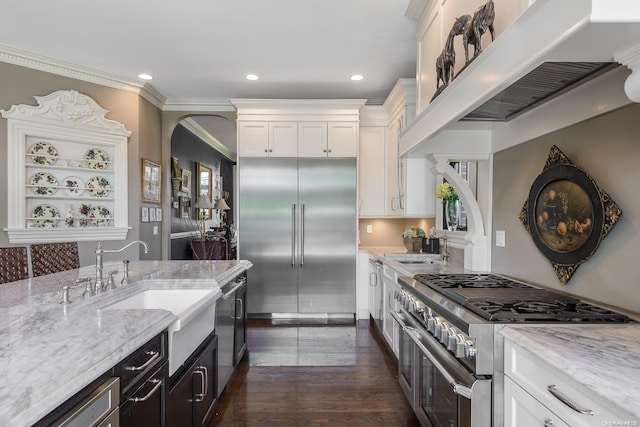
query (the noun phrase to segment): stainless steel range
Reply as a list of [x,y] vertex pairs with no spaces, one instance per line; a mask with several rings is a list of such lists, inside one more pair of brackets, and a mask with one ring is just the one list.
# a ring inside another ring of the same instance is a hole
[[483,427],[503,425],[503,341],[497,331],[506,324],[577,323],[618,323],[630,321],[627,316],[555,291],[538,288],[533,285],[495,274],[421,274],[398,279],[403,290],[396,293],[397,311],[392,315],[401,325],[399,367],[401,386],[423,425],[435,427]]

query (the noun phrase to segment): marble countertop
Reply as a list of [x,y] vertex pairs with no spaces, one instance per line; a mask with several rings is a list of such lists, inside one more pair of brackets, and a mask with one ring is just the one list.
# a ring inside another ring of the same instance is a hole
[[[61,286],[70,285],[79,277],[95,277],[95,265],[45,276],[0,285],[0,425],[4,427],[15,426],[29,426],[44,416],[156,335],[166,329],[177,317],[165,310],[99,310],[103,307],[144,289],[173,288],[220,288],[252,265],[247,261],[131,261],[129,269],[129,280],[117,289],[83,299],[82,288],[72,290],[70,296],[73,303],[66,305],[59,304]],[[118,285],[122,278],[122,263],[104,262],[104,272],[120,269],[120,273],[114,276]]]
[[640,324],[635,323],[622,325],[571,325],[538,327],[532,326],[507,326],[499,332],[508,339],[526,349],[537,357],[564,373],[611,406],[620,408],[640,420],[640,357]]
[[447,263],[446,265],[440,262],[435,262],[432,264],[425,263],[409,264],[400,263],[395,259],[385,256],[385,254],[406,254],[408,250],[403,246],[360,246],[360,251],[366,251],[376,257],[396,270],[408,276],[412,276],[416,274],[443,274],[464,273],[469,272],[462,267],[464,266],[454,263]]

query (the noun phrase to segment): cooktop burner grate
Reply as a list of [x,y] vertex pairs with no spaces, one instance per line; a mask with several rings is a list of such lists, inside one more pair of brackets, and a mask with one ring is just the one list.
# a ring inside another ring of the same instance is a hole
[[482,299],[484,300],[466,300],[463,305],[488,320],[495,321],[514,322],[537,321],[564,321],[587,322],[626,322],[630,319],[626,316],[588,303],[573,299],[527,300],[509,299],[511,300]]
[[629,322],[629,317],[610,310],[590,304],[554,291],[542,289],[505,277],[493,274],[419,274],[414,276],[416,280],[466,307],[487,320],[509,322],[546,321],[579,322]]

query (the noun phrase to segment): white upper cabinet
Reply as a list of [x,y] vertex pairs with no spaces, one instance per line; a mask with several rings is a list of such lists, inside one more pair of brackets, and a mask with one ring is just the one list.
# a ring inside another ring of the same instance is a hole
[[99,106],[93,99],[76,91],[61,90],[44,97],[35,97],[39,106],[17,105],[0,112],[7,121],[7,229],[9,243],[16,244],[42,242],[116,240],[124,240],[129,229],[128,218],[127,141],[131,133],[120,123],[105,118],[107,111]]
[[238,148],[239,155],[245,157],[297,157],[297,134],[298,130],[296,122],[279,122],[253,121],[251,122],[242,122],[238,124],[238,141],[241,141]]
[[358,167],[359,203],[359,216],[364,217],[381,217],[385,216],[385,154],[384,156],[386,128],[383,126],[362,126],[360,132]]
[[298,153],[298,124],[295,122],[269,122],[269,157],[297,157]]
[[328,122],[328,132],[327,155],[329,157],[357,157],[358,128],[358,122]]
[[359,121],[359,109],[366,100],[277,100],[231,99],[232,104],[238,109],[238,152],[240,157],[357,157]]
[[327,135],[327,122],[300,122],[298,125],[298,137],[299,157],[327,157],[327,144],[328,140]]

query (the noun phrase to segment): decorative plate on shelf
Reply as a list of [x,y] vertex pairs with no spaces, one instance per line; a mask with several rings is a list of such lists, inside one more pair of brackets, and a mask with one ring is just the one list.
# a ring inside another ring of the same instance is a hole
[[37,142],[30,147],[29,152],[34,163],[44,165],[53,165],[57,162],[58,158],[58,153],[55,147],[48,143],[40,141],[41,142]]
[[58,189],[58,181],[56,177],[50,174],[43,172],[39,172],[41,173],[37,173],[31,177],[30,182],[31,188],[34,193],[40,195],[45,195],[49,196],[55,194]]
[[104,151],[100,149],[94,148],[89,150],[85,153],[84,157],[87,161],[87,167],[93,169],[107,169],[110,162],[110,158],[108,154]]
[[111,213],[107,207],[101,206],[92,206],[88,216],[90,224],[97,227],[104,227],[109,226],[111,219]]
[[62,186],[64,189],[66,195],[71,196],[81,196],[85,191],[85,185],[83,181],[79,178],[74,176],[70,176],[62,179]]
[[35,206],[32,212],[32,216],[33,226],[38,227],[55,227],[57,223],[60,219],[60,214],[57,208],[53,206],[46,204]]
[[86,186],[91,195],[95,197],[106,197],[110,194],[111,190],[111,185],[109,181],[105,178],[100,176],[96,176],[91,178],[87,181]]

